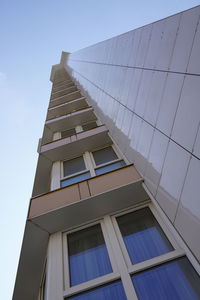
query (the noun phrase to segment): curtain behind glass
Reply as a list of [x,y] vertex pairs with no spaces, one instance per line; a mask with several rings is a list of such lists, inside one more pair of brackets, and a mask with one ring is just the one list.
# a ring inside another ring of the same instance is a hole
[[97,288],[81,294],[67,298],[65,298],[65,300],[69,299],[70,300],[127,300],[123,287],[121,283],[122,282],[114,282],[114,283]]
[[78,175],[77,175],[73,177],[68,178],[61,181],[61,187],[65,187],[75,183],[77,183],[83,180],[89,179],[91,176],[90,172],[85,172],[85,173]]
[[196,300],[200,299],[200,278],[187,259],[188,258],[182,258],[175,261],[156,267],[144,272],[132,276],[132,280],[137,294],[139,299],[144,300]]
[[68,176],[78,172],[82,171],[86,169],[84,160],[82,156],[69,160],[63,162],[63,170],[64,176]]
[[91,227],[72,233],[68,235],[68,246],[69,260],[70,278],[70,282],[71,286],[73,286],[92,279],[106,274],[112,272],[112,269],[102,233],[100,223]]
[[104,174],[111,171],[121,168],[126,165],[125,164],[125,163],[122,159],[121,161],[114,163],[101,167],[97,168],[95,171],[96,175],[99,175]]
[[105,148],[92,152],[95,162],[95,163],[97,166],[101,164],[109,162],[118,158],[116,154],[111,146]]
[[149,208],[145,208],[119,217],[118,216],[117,220],[121,233],[132,263],[134,264],[155,257],[173,250],[172,246],[164,234],[158,223],[153,216]]

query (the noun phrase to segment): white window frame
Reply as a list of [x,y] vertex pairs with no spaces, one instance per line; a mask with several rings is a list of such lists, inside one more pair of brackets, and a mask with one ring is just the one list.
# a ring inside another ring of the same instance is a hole
[[[124,158],[124,157],[121,158],[114,144],[111,145],[102,148],[98,148],[91,151],[91,152],[87,151],[85,152],[81,155],[71,158],[70,160],[72,160],[81,156],[83,157],[86,168],[85,170],[78,172],[71,174],[73,175],[64,176],[64,162],[69,160],[67,160],[61,162],[60,182],[60,186],[61,185],[61,181],[83,174],[89,171],[92,178],[98,176],[95,171],[99,168],[124,160],[125,164],[127,164],[127,163]],[[109,146],[113,148],[113,150],[117,156],[118,158],[109,162],[105,163],[102,164],[97,166],[95,163],[95,161],[92,152],[96,151],[105,149],[105,148],[109,147]]]
[[[74,127],[72,127],[68,129],[64,130],[58,133],[60,134],[59,137],[55,138],[57,139],[61,139],[62,137],[62,132],[73,129],[75,129],[76,134],[81,132],[85,132],[89,130],[84,130],[83,129],[82,125],[84,125],[92,122],[96,122],[96,127],[92,128],[94,129],[98,127],[99,126],[97,122],[97,120],[92,120],[94,121],[90,121],[88,122],[81,125],[77,125]],[[92,129],[88,129],[90,130]]]
[[[69,160],[65,160],[61,162],[61,170],[60,174],[61,172],[60,181],[60,187],[61,185],[61,181],[69,179],[73,177],[75,177],[79,175],[83,174],[87,172],[90,172],[91,175],[91,172],[89,168],[88,167],[87,155],[84,152],[82,155],[76,156],[72,158]],[[64,176],[64,162],[67,161],[69,161],[77,158],[79,157],[83,157],[83,158],[85,165],[86,169],[82,171],[77,172],[67,176]],[[92,175],[91,176],[92,178]]]
[[[145,203],[145,204],[136,206],[119,212],[114,214],[108,215],[99,220],[87,224],[63,233],[63,243],[64,277],[65,286],[64,287],[64,297],[69,297],[75,294],[80,294],[88,290],[95,288],[97,288],[102,285],[112,283],[112,281],[119,280],[122,282],[124,290],[128,300],[134,300],[138,299],[130,276],[140,271],[144,271],[148,269],[183,256],[185,256],[185,252],[178,246],[177,242],[167,227],[161,219],[151,203]],[[101,225],[102,231],[109,256],[113,270],[113,273],[108,274],[72,287],[69,286],[69,272],[68,259],[64,259],[68,257],[67,244],[67,234],[78,231],[85,228],[89,228],[89,227],[100,223]],[[148,207],[159,224],[174,249],[166,254],[161,255],[157,257],[133,265],[130,260],[129,256],[116,220],[117,217],[139,210],[146,207]]]
[[[93,176],[99,176],[97,175],[96,175],[95,171],[100,168],[106,166],[110,165],[114,163],[119,162],[123,160],[125,163],[126,165],[127,163],[124,157],[122,157],[121,153],[120,155],[117,149],[114,144],[111,144],[111,145],[103,147],[104,148],[98,148],[89,152],[94,172],[95,175]],[[118,158],[102,164],[96,165],[94,158],[92,153],[96,151],[102,150],[109,147],[112,147],[113,151],[114,151]]]
[[[97,287],[103,283],[108,283],[120,278],[119,274],[115,257],[112,254],[112,247],[106,227],[104,219],[100,219],[90,223],[71,230],[66,232],[63,232],[63,253],[64,253],[63,257],[64,275],[64,297],[68,296],[68,297],[73,295],[74,294],[81,293],[85,291],[89,290],[95,287]],[[107,274],[90,280],[79,284],[74,286],[70,286],[70,275],[68,255],[68,250],[67,235],[71,234],[72,233],[77,232],[83,229],[89,228],[97,224],[98,224],[101,226],[101,229],[107,250],[113,272]]]
[[45,282],[46,284],[46,261],[45,264],[44,269],[43,271],[41,283],[40,287],[38,300],[46,300],[45,297],[46,287],[47,289]]
[[[152,267],[174,259],[180,257],[184,255],[184,251],[180,248],[177,242],[167,227],[163,222],[154,208],[151,203],[150,204],[137,207],[125,212],[121,212],[112,216],[112,220],[117,237],[124,257],[128,270],[129,274],[133,274],[135,273]],[[153,216],[158,223],[162,230],[174,249],[174,250],[168,252],[159,256],[154,257],[150,259],[134,264],[132,264],[128,251],[123,240],[123,237],[118,226],[116,218],[141,209],[147,207],[149,208]]]
[[[133,206],[103,217],[66,230],[62,232],[53,234],[50,239],[49,250],[50,248],[47,264],[47,292],[50,288],[49,300],[55,299],[62,300],[66,297],[70,297],[74,295],[83,293],[90,290],[113,282],[119,280],[122,284],[128,300],[138,300],[132,281],[131,276],[141,271],[145,272],[147,270],[152,268],[177,259],[186,256],[186,251],[179,247],[179,243],[180,235],[172,233],[170,221],[162,218],[162,213],[155,208],[155,205],[148,200],[142,204]],[[129,265],[128,261],[126,257],[127,253],[126,247],[121,243],[124,243],[115,218],[144,208],[145,207],[149,208],[174,248],[175,249],[168,253],[146,261],[133,265]],[[75,286],[70,287],[69,280],[68,255],[67,244],[67,235],[74,232],[93,226],[96,224],[100,224],[113,271],[112,273],[84,282]],[[191,258],[193,256],[190,251],[190,257],[187,255],[190,262],[196,271],[200,274],[199,268],[195,266]],[[52,270],[54,274],[50,273]],[[52,297],[52,291],[54,292]]]

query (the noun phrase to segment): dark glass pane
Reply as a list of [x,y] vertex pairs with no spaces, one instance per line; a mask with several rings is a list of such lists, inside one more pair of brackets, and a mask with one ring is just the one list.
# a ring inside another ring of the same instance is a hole
[[83,124],[82,127],[84,131],[92,129],[97,127],[97,126],[96,122],[89,122],[91,123]]
[[61,132],[61,137],[64,138],[69,137],[76,134],[75,128],[71,128],[73,129],[66,130]]
[[137,294],[139,299],[144,300],[196,300],[200,299],[200,279],[198,275],[191,265],[189,261],[184,257],[172,262],[153,268],[149,270],[132,276],[132,280]]
[[103,174],[111,171],[114,170],[118,169],[124,166],[125,166],[125,162],[123,160],[112,164],[111,164],[101,167],[95,170],[97,176],[98,175]]
[[152,214],[149,208],[145,208],[119,217],[118,216],[117,220],[122,236],[130,257],[133,264],[141,262],[166,253],[174,249],[173,248],[156,220]]
[[127,298],[126,296],[121,282],[114,282],[114,283],[102,286],[98,288],[94,289],[91,290],[68,298],[65,298],[65,300],[69,299],[72,300],[126,300]]
[[83,157],[81,156],[76,158],[75,158],[71,160],[65,161],[63,163],[64,172],[64,176],[68,176],[78,172],[82,171],[86,169]]
[[61,181],[61,187],[65,187],[75,183],[80,182],[80,181],[85,180],[91,177],[90,172],[88,172],[72,177],[69,178]]
[[96,165],[98,165],[109,162],[118,158],[112,147],[111,146],[97,151],[92,152],[93,154],[93,155]]
[[106,274],[112,272],[112,269],[101,229],[101,227],[98,223],[97,225],[90,227],[68,235],[68,246],[69,260],[70,278],[70,282],[71,286],[73,286]]

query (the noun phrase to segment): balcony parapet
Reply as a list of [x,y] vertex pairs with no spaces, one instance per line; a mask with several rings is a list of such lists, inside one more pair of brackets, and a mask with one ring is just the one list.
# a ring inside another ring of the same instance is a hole
[[47,120],[49,120],[59,116],[62,116],[70,113],[74,111],[80,110],[85,108],[89,106],[88,105],[86,101],[85,97],[81,97],[81,98],[64,103],[53,107],[48,109],[47,118]]
[[49,99],[53,100],[59,97],[67,95],[73,92],[77,91],[77,87],[74,85],[75,86],[68,87],[62,90],[60,90],[56,92],[51,94],[51,98]]
[[67,88],[71,87],[75,85],[73,81],[70,81],[70,82],[62,84],[59,86],[53,86],[52,89],[52,93],[56,93],[57,91],[64,90],[66,88]]
[[46,253],[48,245],[48,240],[49,234],[64,230],[101,217],[108,214],[133,206],[142,204],[147,202],[149,198],[142,186],[143,180],[132,165],[130,165],[122,168],[84,181],[31,199],[30,207],[28,217],[26,224],[19,265],[17,279],[15,287],[15,298],[12,300],[25,299],[37,299],[38,292],[41,281],[41,276],[46,257]]
[[60,132],[66,130],[67,128],[71,128],[84,123],[91,121],[95,121],[96,119],[93,108],[89,107],[63,116],[46,121],[45,125],[42,139],[42,143],[43,145],[52,141],[53,136],[53,132]]
[[40,149],[40,153],[52,162],[62,160],[69,159],[75,156],[81,155],[84,151],[89,151],[95,148],[102,147],[106,146],[111,144],[112,142],[108,134],[108,130],[105,125],[102,125],[87,131],[83,131],[74,135],[70,137],[64,138],[42,145]]
[[[28,219],[34,219],[39,226],[41,226],[50,232],[54,232],[62,229],[63,223],[64,221],[66,228],[72,226],[91,219],[134,205],[139,204],[149,198],[142,187],[142,179],[141,177],[133,165],[129,165],[122,168],[83,181],[33,198],[32,197],[31,201]],[[44,224],[45,220],[42,220],[44,214],[48,214],[55,218],[59,216],[60,220],[58,225],[52,223]],[[76,210],[76,213],[72,214],[72,210]]]
[[55,88],[59,87],[63,85],[66,85],[72,82],[72,81],[71,77],[70,79],[67,79],[55,82],[57,81],[54,81],[53,84],[53,88]]
[[58,97],[58,98],[51,100],[49,104],[49,108],[62,104],[65,104],[63,103],[68,102],[82,97],[82,96],[79,90],[72,92],[66,95]]

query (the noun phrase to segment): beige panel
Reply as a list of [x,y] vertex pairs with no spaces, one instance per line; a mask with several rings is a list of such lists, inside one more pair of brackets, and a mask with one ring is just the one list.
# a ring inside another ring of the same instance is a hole
[[135,168],[131,165],[108,173],[106,174],[95,177],[77,184],[72,185],[37,197],[32,199],[30,208],[29,217],[30,218],[37,216],[56,209],[76,202],[80,200],[88,198],[91,196],[97,195],[103,193],[107,191],[112,190],[136,181],[141,178]]
[[90,197],[89,187],[87,181],[84,181],[78,184],[80,192],[80,196],[82,200],[83,199]]
[[91,194],[92,195],[96,195],[115,188],[121,186],[128,184],[137,180],[141,178],[139,174],[133,166],[129,166],[124,168],[96,177],[88,181],[88,182]]
[[72,186],[65,188],[52,192],[46,194],[32,199],[30,208],[29,217],[30,218],[34,217],[34,216],[42,214],[49,211],[72,203],[80,200],[80,195],[78,187],[78,185],[72,185]]

